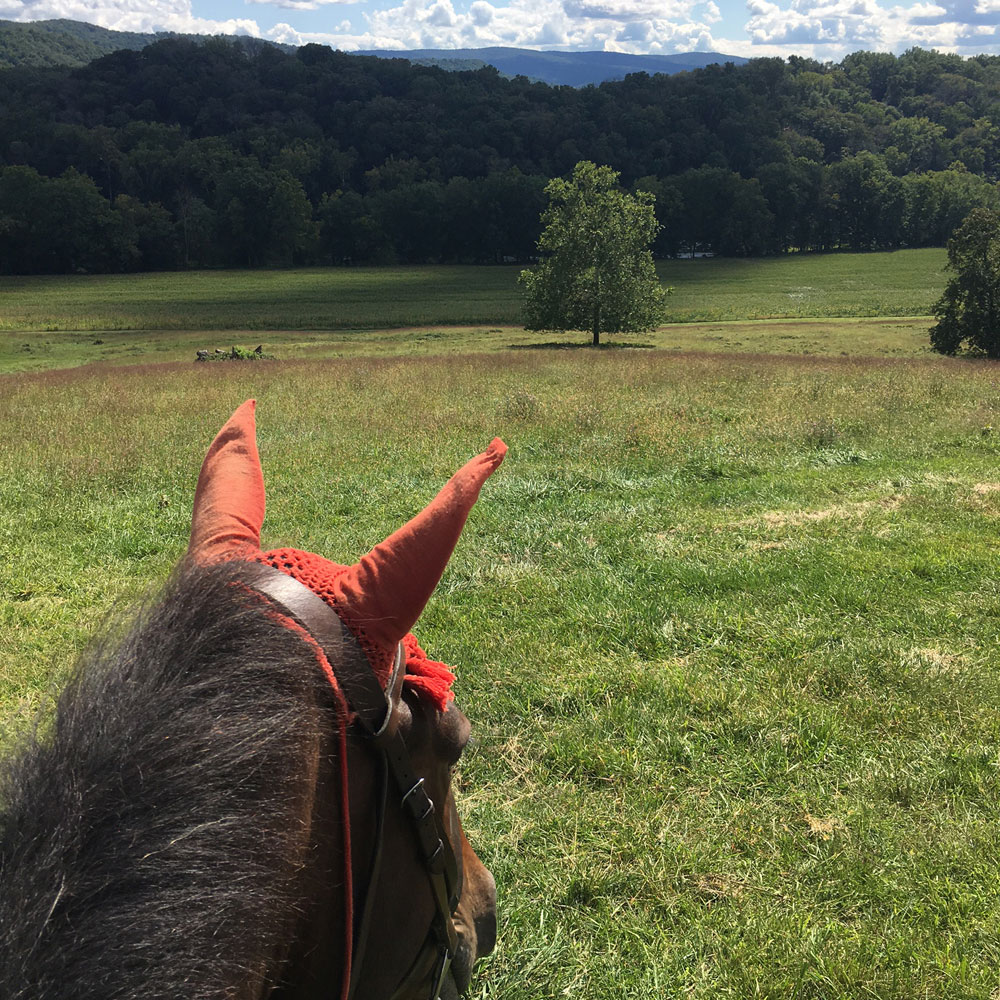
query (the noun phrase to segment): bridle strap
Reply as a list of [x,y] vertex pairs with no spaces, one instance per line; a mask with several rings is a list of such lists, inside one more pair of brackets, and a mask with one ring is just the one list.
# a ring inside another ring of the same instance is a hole
[[405,673],[405,655],[400,645],[397,649],[389,682],[384,690],[357,640],[334,609],[300,581],[266,564],[257,564],[253,574],[243,582],[282,607],[308,631],[323,650],[350,707],[368,737],[379,738],[394,730],[397,722],[396,709]]
[[458,864],[449,838],[441,833],[434,804],[426,792],[423,779],[413,773],[408,750],[398,727],[398,705],[405,673],[405,653],[399,643],[388,685],[384,690],[359,644],[335,610],[298,580],[266,564],[257,564],[242,582],[288,613],[312,636],[322,649],[358,723],[383,761],[375,843],[365,901],[356,936],[352,933],[351,977],[348,997],[353,996],[367,942],[375,887],[379,875],[389,774],[400,793],[403,810],[410,816],[424,861],[435,904],[434,932],[438,940],[442,977],[457,946],[457,932],[452,918],[461,892]]
[[385,822],[385,806],[388,794],[388,776],[384,756],[380,760],[379,775],[380,787],[378,800],[379,806],[376,812],[376,826],[373,841],[373,852],[369,871],[365,902],[354,936],[351,972],[347,996],[348,1000],[355,995],[367,947],[373,909],[374,888],[377,884],[380,875]]

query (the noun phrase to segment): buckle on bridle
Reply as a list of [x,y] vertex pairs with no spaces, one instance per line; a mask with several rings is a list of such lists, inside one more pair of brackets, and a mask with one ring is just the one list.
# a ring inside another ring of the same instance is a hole
[[444,981],[449,971],[452,960],[452,956],[448,948],[442,947],[440,952],[432,981],[433,985],[429,1000],[439,1000]]
[[[422,819],[427,812],[426,803],[430,802],[430,798],[423,794],[425,808],[420,812],[418,804],[409,804],[410,797],[422,792],[425,782],[425,778],[421,776],[416,781],[401,798],[401,805],[408,806],[414,819]],[[430,809],[434,808],[431,804]]]

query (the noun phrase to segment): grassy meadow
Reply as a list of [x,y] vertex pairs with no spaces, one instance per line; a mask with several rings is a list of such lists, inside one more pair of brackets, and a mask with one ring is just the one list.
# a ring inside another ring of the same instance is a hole
[[[34,332],[0,333],[0,374],[65,369],[88,364],[116,366],[176,363],[188,368],[200,349],[228,351],[234,344],[250,350],[262,343],[268,354],[285,361],[313,362],[335,358],[425,357],[459,353],[501,354],[509,351],[589,348],[589,339],[576,332],[539,335],[514,326],[436,326],[368,331],[206,331],[202,330],[103,332],[98,334]],[[649,335],[605,339],[607,349],[632,348],[691,352],[851,356],[916,357],[929,356],[928,317],[855,319],[854,318],[730,321],[665,325]]]
[[[518,327],[520,304],[516,267],[407,267],[244,272],[239,271],[5,278],[0,293],[0,373],[67,368],[87,364],[131,365],[148,362],[190,362],[198,349],[264,346],[282,360],[502,351],[517,348],[581,345],[590,339],[573,333],[541,338]],[[928,313],[944,286],[945,251],[934,249],[875,254],[802,255],[762,260],[682,260],[659,262],[660,278],[675,291],[668,301],[667,324],[651,335],[627,338],[630,345],[684,351],[905,356],[928,354]]]
[[[266,331],[367,330],[431,325],[501,326],[519,323],[521,296],[516,280],[521,267],[413,267],[244,271],[171,272],[147,274],[3,278],[0,305],[0,332],[52,332],[217,330]],[[756,260],[725,259],[660,261],[657,269],[662,281],[676,290],[668,302],[668,322],[680,323],[782,318],[925,316],[943,288],[946,257],[942,248],[869,254],[807,254]]]
[[[154,363],[168,354],[138,353],[129,368],[104,365],[0,374],[0,716],[14,733],[46,697],[102,616],[162,581],[184,549],[196,476],[207,443],[238,402],[255,395],[268,498],[265,545],[296,544],[348,562],[419,509],[458,465],[500,434],[511,451],[486,486],[439,590],[415,631],[430,653],[458,666],[457,692],[477,735],[458,773],[463,813],[471,840],[498,877],[501,943],[475,980],[470,995],[481,1000],[615,1000],[650,997],[994,1000],[1000,993],[1000,677],[996,668],[1000,614],[1000,365],[927,356],[926,321],[864,321],[819,311],[794,322],[750,323],[751,314],[655,334],[646,350],[514,350],[511,329],[473,326],[407,349],[404,329],[342,339],[344,358],[302,344],[286,361],[250,365]],[[938,279],[909,300],[898,316],[919,315],[941,290]]]

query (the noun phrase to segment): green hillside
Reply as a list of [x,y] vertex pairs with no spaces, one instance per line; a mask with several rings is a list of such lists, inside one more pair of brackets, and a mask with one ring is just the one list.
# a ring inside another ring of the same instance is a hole
[[43,66],[82,66],[103,55],[122,49],[140,49],[169,33],[142,33],[114,31],[87,23],[64,19],[56,19],[25,23],[0,20],[0,69],[20,65]]

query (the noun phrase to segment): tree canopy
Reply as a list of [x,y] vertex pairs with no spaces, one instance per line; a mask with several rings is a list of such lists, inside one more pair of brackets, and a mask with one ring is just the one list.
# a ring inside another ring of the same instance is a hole
[[[837,64],[793,57],[706,68],[670,76],[633,73],[621,81],[576,89],[502,77],[491,68],[453,73],[396,59],[355,56],[311,44],[289,53],[257,40],[166,38],[139,51],[118,51],[78,68],[25,66],[0,71],[0,266],[4,271],[277,264],[421,263],[526,261],[534,252],[548,178],[567,175],[581,159],[606,164],[620,173],[624,189],[652,193],[662,228],[652,249],[658,254],[697,251],[726,255],[759,255],[795,249],[861,249],[944,245],[957,223],[978,205],[1000,210],[1000,56],[967,58],[913,49],[900,56],[858,52]],[[61,248],[31,214],[48,184],[73,205],[74,221],[60,230],[71,245]],[[35,171],[38,199],[2,198],[25,185],[24,169]],[[69,169],[93,183],[102,204],[83,183],[63,181]],[[81,254],[77,230],[104,245]]]
[[642,332],[655,328],[662,319],[664,290],[659,283],[649,248],[659,228],[653,209],[654,195],[643,190],[632,196],[618,187],[619,174],[609,167],[582,160],[575,166],[571,179],[554,178],[544,189],[551,202],[542,215],[543,231],[537,244],[543,258],[536,269],[523,271],[520,279],[525,288],[525,327],[530,330],[589,330],[597,347],[602,333]]
[[1000,213],[981,208],[971,212],[948,243],[949,268],[954,272],[934,310],[939,321],[931,331],[931,346],[939,353],[955,355],[964,344],[973,351],[995,359],[1000,357]]

